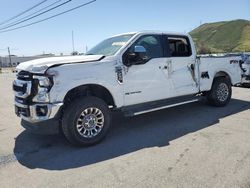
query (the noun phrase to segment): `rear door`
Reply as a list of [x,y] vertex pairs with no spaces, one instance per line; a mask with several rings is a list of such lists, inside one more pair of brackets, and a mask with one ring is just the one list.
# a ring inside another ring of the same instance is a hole
[[192,51],[189,39],[187,36],[168,35],[164,35],[163,40],[165,48],[165,52],[167,57],[165,62],[161,65],[167,69],[162,69],[168,80],[172,83],[176,96],[180,96],[185,95],[197,93],[199,91],[197,75],[198,71],[198,66],[196,63],[196,58]]

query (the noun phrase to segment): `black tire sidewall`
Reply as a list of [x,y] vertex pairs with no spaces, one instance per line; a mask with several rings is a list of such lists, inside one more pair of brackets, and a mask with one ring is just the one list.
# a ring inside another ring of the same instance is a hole
[[[109,129],[111,120],[111,116],[110,111],[108,107],[104,101],[96,97],[83,97],[85,98],[80,98],[73,101],[67,108],[64,113],[62,121],[62,125],[63,131],[66,137],[69,141],[75,145],[82,146],[86,146],[96,144],[102,140],[106,135]],[[94,137],[92,138],[85,138],[79,134],[76,128],[76,123],[78,118],[82,111],[90,107],[95,107],[102,111],[102,112],[104,116],[104,125],[100,133]]]
[[[220,107],[224,106],[229,103],[230,99],[231,99],[232,91],[231,84],[229,79],[222,77],[218,77],[220,78],[215,78],[213,82],[212,88],[208,94],[208,100],[211,105]],[[221,83],[225,83],[227,85],[229,92],[227,99],[224,101],[220,101],[218,98],[217,94],[217,90],[219,86]]]

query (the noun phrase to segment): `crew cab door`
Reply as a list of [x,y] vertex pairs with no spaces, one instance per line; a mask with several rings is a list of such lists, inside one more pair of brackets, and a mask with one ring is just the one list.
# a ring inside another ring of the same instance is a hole
[[174,92],[175,92],[176,96],[180,96],[185,95],[197,93],[199,91],[198,74],[198,64],[196,63],[196,59],[195,54],[193,54],[189,39],[187,36],[165,35],[164,34],[163,38],[165,49],[167,55],[166,61],[161,65],[167,67],[167,70],[163,70],[168,80],[172,83]]
[[[130,105],[163,99],[173,96],[172,90],[172,86],[169,81],[162,72],[160,65],[165,61],[163,50],[162,39],[162,35],[143,35],[135,41],[123,55],[123,62],[126,66],[126,70],[124,74],[124,105]],[[135,64],[134,62],[127,63],[127,55],[133,50],[135,46],[144,47],[146,51],[145,57],[148,59],[144,62]]]

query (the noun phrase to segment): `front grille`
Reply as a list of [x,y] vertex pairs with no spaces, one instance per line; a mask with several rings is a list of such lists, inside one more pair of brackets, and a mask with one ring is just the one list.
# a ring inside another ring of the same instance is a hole
[[15,79],[13,83],[13,89],[15,92],[15,96],[23,98],[27,98],[31,93],[31,91],[32,81],[27,81],[16,79]]
[[20,86],[13,84],[13,90],[17,92],[20,92],[25,93],[26,92],[27,84],[23,84],[23,86]]
[[32,73],[25,71],[20,71],[17,75],[17,79],[22,80],[28,81],[32,80]]
[[33,74],[26,71],[21,71],[17,74],[17,78],[14,80],[13,85],[13,89],[15,93],[15,101],[20,104],[26,105],[28,106],[33,104],[32,98],[33,99],[36,94],[37,96],[38,89],[38,85],[39,83],[37,79],[33,79]]
[[31,104],[31,100],[29,98],[31,97],[26,98],[22,98],[15,96],[15,102],[25,105],[27,105]]

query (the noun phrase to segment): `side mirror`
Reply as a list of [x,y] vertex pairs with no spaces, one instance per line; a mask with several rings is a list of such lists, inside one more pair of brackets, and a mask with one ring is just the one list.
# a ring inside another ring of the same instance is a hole
[[146,55],[146,49],[142,46],[134,46],[133,52],[130,55],[132,62],[131,60],[131,64],[137,65],[139,64],[143,64],[147,62],[148,58]]
[[135,46],[134,49],[134,53],[146,53],[146,49],[142,46]]
[[124,64],[128,66],[134,65],[143,64],[147,62],[148,58],[146,55],[146,49],[142,46],[134,46],[134,47],[131,51],[127,53],[126,60],[125,58]]

